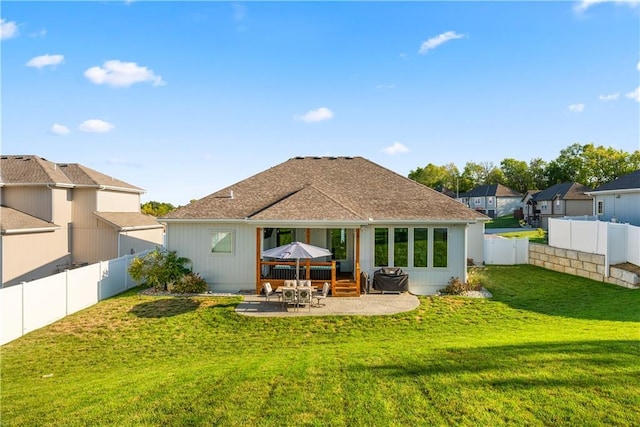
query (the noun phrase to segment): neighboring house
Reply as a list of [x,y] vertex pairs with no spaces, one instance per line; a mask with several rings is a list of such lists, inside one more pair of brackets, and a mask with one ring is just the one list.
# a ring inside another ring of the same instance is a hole
[[528,224],[533,226],[539,224],[539,213],[541,212],[536,212],[536,206],[534,201],[534,197],[541,191],[539,190],[528,190],[524,195],[521,202],[523,209],[523,220]]
[[0,224],[2,230],[0,244],[1,265],[0,274],[3,286],[40,278],[76,266],[114,258],[154,247],[163,244],[163,226],[153,218],[140,212],[140,196],[144,190],[79,164],[59,164],[34,155],[16,156],[1,155],[0,160]]
[[491,185],[483,185],[475,188],[458,196],[459,201],[470,208],[494,218],[512,214],[523,206],[521,202],[523,195],[500,184],[495,184]]
[[357,296],[362,271],[372,277],[375,270],[385,266],[399,267],[409,275],[410,291],[416,294],[432,294],[446,285],[452,277],[467,280],[467,259],[472,253],[476,260],[482,260],[482,240],[486,218],[445,195],[361,157],[296,157],[176,210],[159,219],[166,224],[166,248],[192,260],[194,268],[216,291],[229,292],[251,289],[260,292],[262,284],[268,281],[275,287],[282,286],[286,271],[296,264],[262,259],[262,251],[293,241],[300,241],[330,249],[334,255],[325,259],[303,260],[303,277],[312,279],[314,286],[319,287],[326,281],[331,281],[333,296]]
[[574,183],[562,183],[556,184],[534,195],[529,201],[532,205],[533,211],[539,215],[539,223],[531,224],[544,229],[548,229],[548,218],[554,217],[591,215],[592,211],[592,197],[586,193],[592,189],[581,184],[573,182]]
[[640,226],[640,169],[614,180],[586,193],[588,195],[593,197],[593,215],[604,221],[612,221],[632,224],[630,225]]

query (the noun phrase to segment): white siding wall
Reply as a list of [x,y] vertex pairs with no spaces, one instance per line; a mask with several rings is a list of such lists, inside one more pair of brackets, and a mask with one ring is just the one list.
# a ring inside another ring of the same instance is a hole
[[[246,289],[255,289],[256,254],[256,226],[249,224],[189,223],[168,223],[167,228],[166,242],[168,250],[176,250],[178,255],[189,258],[193,263],[193,269],[205,279],[211,289],[217,292],[235,292]],[[462,225],[449,226],[437,225],[448,228],[448,268],[438,268],[418,269],[410,267],[402,267],[410,275],[410,292],[423,295],[434,294],[440,289],[446,286],[451,277],[459,277],[466,281],[466,226]],[[373,266],[373,256],[374,252],[372,235],[375,227],[368,226],[361,229],[360,254],[361,270],[367,272],[371,277],[377,268]],[[211,255],[211,234],[212,230],[225,231],[234,231],[234,253],[230,255]],[[321,246],[321,230],[311,230],[311,243]],[[376,227],[396,227],[391,225],[376,225]],[[425,224],[420,227],[434,227],[434,225]],[[430,248],[433,242],[430,238]]]
[[[193,270],[201,275],[207,282],[212,290],[219,292],[235,292],[246,289],[255,289],[256,255],[256,226],[241,224],[195,223],[169,223],[167,229],[167,249],[176,251],[179,256],[189,258],[193,263]],[[211,233],[213,231],[234,231],[234,251],[233,255],[211,254]]]
[[497,209],[496,216],[503,216],[513,214],[513,211],[523,206],[522,202],[520,197],[511,198],[509,197],[498,197],[497,205]]
[[128,193],[104,190],[102,191],[97,191],[96,210],[100,212],[140,212],[140,195],[137,193]]
[[[431,228],[435,227],[448,228],[448,268],[423,268],[401,267],[403,271],[409,274],[409,284],[410,292],[419,295],[432,295],[447,285],[451,277],[459,277],[462,281],[467,279],[466,266],[467,251],[466,246],[466,226],[460,225],[451,226],[442,225],[424,224],[411,227],[424,227]],[[373,279],[373,274],[379,267],[373,266],[374,260],[374,252],[373,239],[374,229],[387,227],[391,229],[395,227],[408,227],[405,225],[377,225],[365,227],[361,233],[361,269],[369,274],[370,279]],[[429,253],[432,254],[433,241],[431,233],[429,239]],[[410,243],[409,248],[409,259],[413,259],[413,249]],[[480,236],[480,243],[482,246],[482,236]]]
[[608,221],[615,217],[618,222],[629,223],[632,225],[640,226],[640,192],[636,193],[621,194],[618,198],[613,194],[595,196],[595,210],[592,214],[597,215],[597,201],[604,201],[604,213],[599,216],[599,220]]

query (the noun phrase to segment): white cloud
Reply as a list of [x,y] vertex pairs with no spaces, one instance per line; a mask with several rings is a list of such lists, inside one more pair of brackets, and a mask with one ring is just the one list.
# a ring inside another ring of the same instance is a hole
[[620,94],[618,92],[614,93],[605,95],[600,95],[599,98],[600,100],[605,102],[609,101],[613,101],[618,99]]
[[15,37],[18,35],[18,27],[15,21],[7,21],[4,19],[0,19],[0,40],[3,40]]
[[111,131],[115,126],[108,122],[102,120],[96,119],[91,119],[85,121],[79,125],[78,129],[83,132],[92,133],[105,133]]
[[36,32],[30,33],[29,36],[35,38],[44,38],[46,35],[47,34],[47,30],[43,28],[42,29]]
[[585,105],[580,103],[578,104],[573,104],[568,106],[568,109],[570,112],[579,113],[583,112],[585,108]]
[[146,67],[139,66],[134,62],[124,62],[117,60],[111,60],[104,62],[103,67],[97,66],[91,67],[84,72],[84,76],[92,82],[96,84],[106,84],[113,87],[128,87],[136,83],[146,82],[150,82],[155,86],[161,86],[167,83],[163,81],[161,76],[157,76],[154,72]]
[[70,132],[69,128],[63,125],[56,123],[54,123],[51,127],[49,131],[51,134],[58,135],[67,135],[65,134],[71,133]]
[[638,71],[640,71],[640,62],[638,62],[637,67]]
[[28,67],[32,67],[40,69],[46,66],[50,66],[55,67],[55,66],[64,62],[64,55],[52,55],[46,54],[44,55],[38,56],[30,59],[25,65]]
[[397,86],[394,84],[379,84],[374,88],[382,90],[383,89],[393,89]]
[[591,7],[598,4],[605,3],[626,4],[631,7],[635,7],[640,4],[640,0],[582,0],[575,4],[574,9],[578,14],[584,12]]
[[308,111],[305,115],[299,116],[298,115],[294,116],[294,120],[300,120],[306,122],[306,123],[319,122],[331,119],[335,114],[329,109],[325,107],[321,107],[317,109]]
[[399,142],[394,142],[391,146],[385,147],[382,151],[387,154],[392,155],[409,152],[409,150],[406,146]]
[[442,44],[451,40],[463,38],[466,36],[457,33],[454,31],[449,31],[431,38],[423,42],[419,50],[419,54],[426,54],[429,50],[434,49]]
[[634,100],[638,102],[640,102],[640,86],[633,91],[626,94],[626,97]]

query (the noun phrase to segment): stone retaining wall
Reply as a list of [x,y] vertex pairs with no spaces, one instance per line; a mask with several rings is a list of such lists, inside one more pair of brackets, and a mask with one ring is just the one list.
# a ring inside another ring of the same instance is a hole
[[605,281],[606,278],[605,259],[604,255],[592,254],[573,250],[557,248],[540,244],[530,243],[529,248],[529,264],[560,272],[579,276],[599,281]]
[[610,277],[606,277],[605,259],[604,255],[593,254],[567,249],[563,249],[535,243],[529,243],[529,264],[556,271],[583,277],[598,281],[601,281],[633,289],[640,289],[640,279],[638,275],[627,271],[611,267]]

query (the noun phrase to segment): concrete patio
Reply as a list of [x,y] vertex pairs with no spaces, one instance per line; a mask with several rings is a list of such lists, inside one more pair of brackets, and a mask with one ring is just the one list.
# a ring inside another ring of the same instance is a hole
[[315,299],[310,309],[306,306],[302,306],[297,309],[293,306],[283,306],[277,296],[272,296],[267,304],[265,296],[251,295],[245,295],[243,301],[235,308],[237,313],[248,316],[269,317],[323,316],[334,315],[388,315],[413,310],[419,306],[419,299],[414,295],[406,292],[399,294],[368,294],[357,297],[329,297],[320,301],[320,306],[316,305]]

